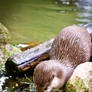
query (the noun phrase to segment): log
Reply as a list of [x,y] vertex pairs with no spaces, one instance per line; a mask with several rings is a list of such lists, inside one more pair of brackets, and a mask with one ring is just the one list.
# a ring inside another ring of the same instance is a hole
[[[51,44],[53,43],[54,39],[54,38],[41,44],[35,47],[22,52],[17,54],[10,57],[9,58],[6,63],[5,65],[6,71],[10,74],[15,75],[13,74],[17,75],[15,74],[20,74],[28,70],[33,68],[40,62],[44,60],[49,59],[50,55],[49,56],[49,52],[51,48]],[[88,25],[84,25],[84,26],[87,30],[89,33],[92,39],[92,24],[86,24]]]
[[49,59],[50,55],[49,54],[50,48],[51,50],[51,45],[54,40],[55,39],[51,39],[51,40],[45,42],[33,48],[27,50],[19,53],[10,57],[9,58],[5,64],[6,71],[10,74],[14,74],[12,75],[17,74],[18,74],[26,71],[31,68],[33,68],[40,62],[44,60]]

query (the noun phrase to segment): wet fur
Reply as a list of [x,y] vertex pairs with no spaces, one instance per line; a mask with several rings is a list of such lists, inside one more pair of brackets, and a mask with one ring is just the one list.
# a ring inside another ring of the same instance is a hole
[[50,51],[51,56],[51,60],[52,59],[56,60],[54,59],[61,61],[61,63],[66,63],[66,64],[68,63],[64,61],[66,60],[70,60],[67,62],[69,63],[74,67],[75,67],[79,64],[89,60],[91,53],[91,39],[89,33],[86,31],[87,30],[81,27],[79,27],[75,25],[74,25],[72,26],[71,26],[64,28],[56,38],[53,43],[52,46],[51,53]]

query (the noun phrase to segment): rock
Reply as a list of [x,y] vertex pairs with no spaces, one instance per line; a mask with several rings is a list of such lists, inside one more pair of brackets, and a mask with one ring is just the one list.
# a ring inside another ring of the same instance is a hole
[[5,57],[4,53],[6,52],[5,47],[5,46],[8,42],[9,41],[8,30],[5,26],[0,23],[0,62],[3,61],[4,61]]
[[86,62],[82,64],[81,64],[78,66],[77,67],[74,71],[73,75],[71,77],[68,81],[65,88],[65,92],[92,92],[92,62]]
[[12,55],[16,54],[22,51],[21,50],[21,49],[17,47],[10,44],[8,44],[4,45],[4,46],[0,48],[0,62],[5,61]]
[[17,47],[10,44],[9,43],[9,35],[8,30],[5,26],[0,23],[0,62],[6,61],[8,59],[6,58],[10,58],[8,57],[19,52],[21,52],[20,48]]
[[5,26],[0,23],[0,45],[8,43],[9,39],[8,30]]
[[22,51],[21,50],[19,47],[18,47],[14,45],[10,44],[6,44],[5,49],[7,52],[8,54],[9,52],[9,56],[16,54]]

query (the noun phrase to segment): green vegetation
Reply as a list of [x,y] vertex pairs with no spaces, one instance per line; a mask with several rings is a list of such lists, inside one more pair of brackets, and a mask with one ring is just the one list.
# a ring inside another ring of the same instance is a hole
[[54,37],[60,32],[60,30],[66,26],[74,24],[76,24],[75,18],[76,16],[76,12],[72,11],[75,7],[73,6],[66,6],[68,7],[63,6],[59,6],[55,4],[55,0],[14,0],[8,0],[6,1],[1,1],[0,4],[0,21],[9,29],[11,37],[11,42],[16,43],[22,43],[26,42],[35,41],[42,42]]
[[68,80],[68,81],[64,90],[66,91],[64,92],[89,92],[84,82],[81,78],[77,77],[73,80],[72,79]]

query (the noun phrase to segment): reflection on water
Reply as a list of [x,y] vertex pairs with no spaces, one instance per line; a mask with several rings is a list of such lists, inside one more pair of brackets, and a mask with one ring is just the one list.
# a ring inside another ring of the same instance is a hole
[[[60,5],[61,9],[58,11],[61,13],[65,13],[76,12],[77,10],[75,5],[76,1],[77,0],[56,0],[55,4],[56,3],[59,7]],[[66,8],[62,8],[63,7],[67,7]]]
[[83,24],[87,23],[92,22],[92,0],[78,0],[78,2],[76,4],[78,8],[78,12],[77,19],[76,20],[82,24]]
[[[63,10],[61,9],[60,13],[61,11],[61,13],[65,12],[69,12],[67,13],[71,12],[75,12],[73,11],[77,12],[77,15],[75,19],[78,23],[78,24],[83,25],[83,24],[92,23],[92,0],[56,0],[56,4],[60,5],[61,6],[66,5],[64,6],[68,8],[67,9]],[[73,6],[76,5],[76,8],[72,7],[74,8],[70,7],[69,9],[67,6]]]
[[75,5],[73,4],[77,1],[75,0],[56,0],[56,4],[67,5]]

